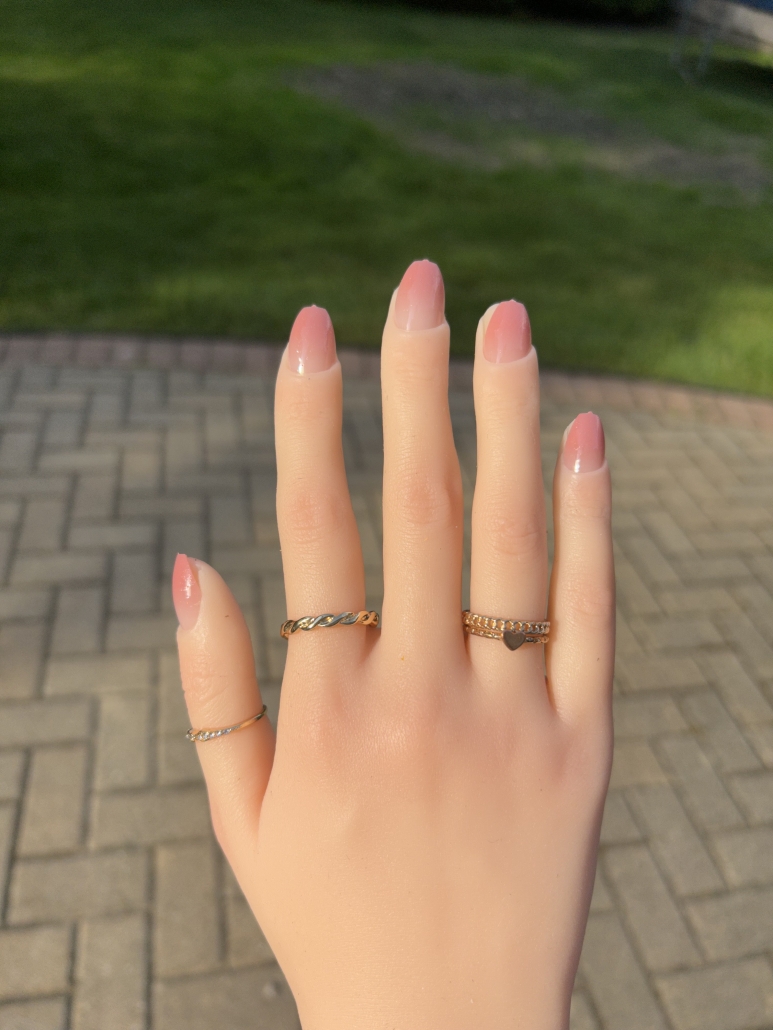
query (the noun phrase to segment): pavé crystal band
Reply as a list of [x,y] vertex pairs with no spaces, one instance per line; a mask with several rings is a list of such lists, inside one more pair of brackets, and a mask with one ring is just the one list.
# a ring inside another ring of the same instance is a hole
[[201,742],[231,734],[248,726],[262,718],[265,714],[267,707],[265,703],[259,713],[239,723],[226,728],[216,729],[207,729],[195,730],[191,727],[186,734],[186,739],[192,742]]
[[510,650],[515,650],[525,643],[547,643],[550,630],[550,622],[546,621],[538,622],[531,622],[505,619],[484,616],[465,610],[462,614],[463,625],[466,632],[476,635],[493,639],[502,640]]
[[328,628],[339,625],[347,626],[358,625],[377,627],[379,623],[379,614],[375,611],[362,611],[358,612],[344,612],[337,615],[331,614],[323,614],[316,616],[308,616],[295,620],[288,620],[281,625],[280,635],[285,638],[300,630],[305,631],[320,628]]

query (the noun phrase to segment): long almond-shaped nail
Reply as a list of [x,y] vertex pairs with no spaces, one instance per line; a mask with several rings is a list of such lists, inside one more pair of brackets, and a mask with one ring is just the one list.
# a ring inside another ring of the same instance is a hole
[[525,356],[531,348],[531,331],[529,318],[525,306],[514,300],[507,300],[497,305],[487,324],[483,346],[483,353],[486,359],[495,363],[504,363],[513,361]]
[[290,335],[288,347],[288,361],[292,370],[299,374],[319,372],[329,369],[336,361],[336,341],[332,323],[327,311],[315,305],[303,307],[296,317]]
[[601,467],[605,458],[605,436],[600,418],[591,411],[577,416],[569,428],[563,446],[562,459],[565,466],[575,473],[595,471]]
[[172,593],[174,606],[180,626],[184,630],[189,630],[194,627],[198,619],[202,594],[195,562],[184,554],[178,553],[174,565],[172,577]]
[[429,260],[414,261],[405,272],[397,292],[394,309],[394,320],[398,328],[405,331],[420,331],[435,328],[443,324],[445,312],[445,298],[444,283],[439,267]]

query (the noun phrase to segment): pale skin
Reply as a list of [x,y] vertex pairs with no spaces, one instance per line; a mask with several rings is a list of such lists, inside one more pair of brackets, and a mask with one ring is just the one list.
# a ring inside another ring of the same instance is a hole
[[[549,645],[526,644],[512,653],[501,642],[468,636],[462,631],[462,487],[447,398],[449,337],[440,272],[428,261],[410,266],[389,307],[382,347],[384,446],[384,593],[381,629],[353,626],[297,633],[289,640],[277,734],[266,717],[229,737],[195,744],[204,771],[216,836],[291,986],[304,1030],[564,1030],[590,901],[600,824],[612,755],[611,690],[614,649],[614,580],[610,527],[610,484],[600,423],[594,414],[580,415],[565,435],[554,478],[555,556],[550,581],[540,456],[538,367],[525,309],[512,301],[486,311],[477,332],[474,383],[478,438],[478,470],[472,518],[471,610],[488,616],[552,622]],[[341,439],[342,377],[329,318],[319,307],[299,313],[278,374],[276,391],[277,507],[289,618],[365,608],[363,560],[345,474]],[[213,568],[180,555],[173,575],[181,672],[192,727],[230,726],[261,710],[248,629],[231,592]]]

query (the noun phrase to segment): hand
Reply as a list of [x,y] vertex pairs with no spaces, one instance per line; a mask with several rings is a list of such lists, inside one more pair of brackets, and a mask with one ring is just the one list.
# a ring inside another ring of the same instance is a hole
[[[304,1030],[564,1030],[588,909],[612,748],[611,713],[615,602],[610,527],[610,485],[600,421],[592,414],[578,416],[565,436],[554,480],[556,550],[550,586],[551,641],[510,651],[501,641],[464,635],[461,618],[463,493],[447,398],[449,336],[440,271],[426,260],[410,266],[392,300],[384,331],[382,357],[384,444],[384,592],[382,630],[355,625],[295,633],[289,641],[277,736],[266,718],[228,737],[196,744],[206,780],[216,835],[293,991]],[[474,386],[478,433],[478,471],[472,518],[471,610],[484,615],[534,621],[543,619],[548,599],[547,546],[539,440],[539,370],[524,307],[510,300],[485,312],[477,333]],[[276,387],[277,506],[289,617],[361,610],[365,605],[363,559],[346,480],[341,442],[342,382],[332,326],[324,309],[301,310],[282,360]],[[214,569],[180,555],[173,576],[182,678],[192,727],[226,727],[258,712],[262,705],[247,628],[233,597]]]

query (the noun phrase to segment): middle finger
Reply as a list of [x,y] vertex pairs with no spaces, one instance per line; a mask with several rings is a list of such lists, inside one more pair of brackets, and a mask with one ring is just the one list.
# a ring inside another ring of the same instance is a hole
[[453,438],[448,400],[449,328],[445,320],[443,279],[436,264],[423,260],[410,266],[392,300],[383,336],[382,357],[382,383],[384,435],[384,637],[396,633],[404,645],[425,648],[428,635],[447,652],[449,647],[461,650],[461,577],[463,510],[461,475]]

